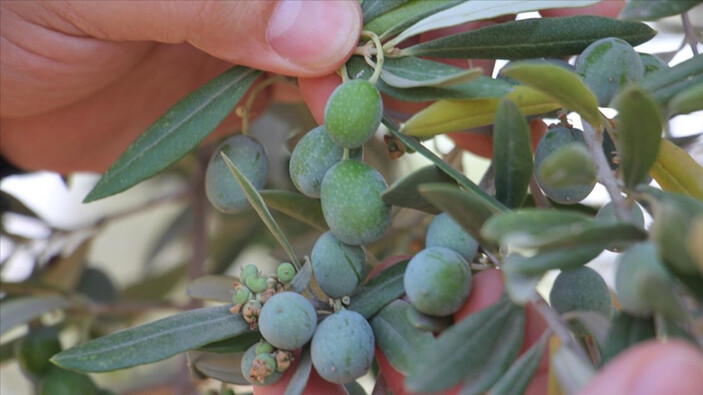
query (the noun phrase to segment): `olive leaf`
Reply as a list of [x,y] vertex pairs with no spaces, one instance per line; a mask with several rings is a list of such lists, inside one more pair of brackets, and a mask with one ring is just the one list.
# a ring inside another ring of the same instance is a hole
[[305,347],[302,351],[298,360],[295,372],[293,374],[285,390],[284,395],[298,395],[303,394],[312,370],[312,361],[309,347]]
[[310,283],[312,279],[313,272],[312,267],[310,260],[306,256],[305,262],[302,267],[298,271],[293,279],[290,284],[291,288],[294,292],[302,293],[307,288]]
[[198,348],[210,343],[239,335],[250,330],[249,325],[241,316],[232,314],[229,310],[229,306],[217,306],[191,310],[140,326],[111,334],[74,347],[55,355],[50,361],[64,368],[86,372],[105,372],[155,362],[189,350]]
[[501,100],[496,110],[493,131],[493,161],[495,176],[495,195],[497,199],[507,206],[512,208],[521,206],[527,195],[527,190],[533,173],[533,160],[530,142],[530,129],[518,106],[508,98]]
[[365,0],[362,4],[362,13],[364,21],[370,21],[391,11],[401,6],[410,0]]
[[545,350],[549,337],[549,333],[547,330],[528,350],[517,359],[509,369],[491,388],[489,392],[492,395],[504,395],[524,393],[532,380],[536,372]]
[[672,97],[668,104],[668,109],[671,114],[687,114],[696,111],[703,110],[703,84],[698,83],[678,93]]
[[625,5],[619,16],[621,19],[631,19],[649,21],[657,20],[664,17],[671,16],[683,13],[701,3],[701,0],[660,0],[656,1],[646,0],[630,0]]
[[415,23],[389,42],[389,46],[394,46],[408,38],[424,32],[459,25],[464,23],[506,15],[551,8],[558,8],[581,7],[594,4],[599,0],[578,0],[574,1],[564,0],[547,0],[543,1],[527,0],[515,0],[507,2],[467,1],[441,12],[437,12]]
[[510,64],[502,69],[501,73],[510,78],[514,79],[531,87],[546,95],[571,110],[578,112],[587,122],[595,127],[600,126],[601,118],[596,97],[576,73],[549,62],[525,61]]
[[149,276],[136,283],[131,284],[122,290],[120,294],[121,297],[128,300],[151,301],[159,301],[170,291],[185,278],[188,271],[188,267],[187,263],[182,263],[171,268],[157,275]]
[[672,97],[679,93],[703,82],[703,55],[697,55],[672,67],[648,74],[639,84],[640,87],[651,95],[654,100],[663,105],[667,104]]
[[659,153],[663,123],[658,105],[640,88],[636,86],[630,86],[622,90],[614,100],[614,106],[618,111],[619,116],[618,120],[619,158],[619,166],[624,183],[627,188],[632,188],[644,180],[648,172],[656,160]]
[[251,331],[249,332],[245,332],[236,336],[207,344],[196,349],[200,351],[212,353],[227,353],[244,352],[251,346],[256,343],[262,338],[258,331]]
[[409,26],[426,17],[465,1],[466,0],[413,0],[402,5],[376,18],[365,23],[363,30],[371,31],[379,35],[382,41],[397,34]]
[[[621,38],[634,46],[653,38],[656,32],[643,23],[630,21],[619,21],[610,18],[586,15],[565,17],[526,19],[487,26],[479,29],[463,32],[422,43],[400,50],[398,56],[428,56],[443,58],[529,59],[579,54],[593,42],[602,38],[613,37]],[[512,13],[502,2],[492,4]],[[490,4],[490,2],[467,2]]]
[[405,292],[403,284],[403,277],[409,260],[403,260],[384,270],[370,280],[351,295],[351,302],[348,307],[349,309],[357,312],[367,319],[371,317],[388,304],[402,296]]
[[[497,108],[501,99],[497,97],[481,97],[464,100],[441,100],[436,102],[412,116],[403,126],[403,132],[408,135],[423,138],[428,138],[439,134],[476,128],[493,124]],[[561,108],[561,104],[552,98],[526,86],[515,86],[505,97],[515,102],[525,116],[543,114]]]
[[240,186],[244,192],[248,200],[257,213],[276,239],[286,252],[291,260],[296,269],[300,269],[301,265],[291,245],[285,236],[279,225],[278,225],[268,209],[262,197],[257,190],[246,177],[230,159],[222,151],[220,154],[227,166],[232,173],[236,181]]
[[589,262],[594,259],[604,250],[604,246],[585,245],[571,248],[546,251],[530,257],[525,257],[514,254],[509,256],[504,263],[504,270],[514,273],[527,276],[536,276],[544,274],[546,271],[555,269],[566,270],[577,268]]
[[18,297],[3,301],[0,305],[0,336],[17,326],[25,324],[30,321],[39,317],[43,314],[56,310],[69,308],[76,303],[65,297],[54,294],[50,295],[25,297]]
[[654,320],[650,317],[637,317],[624,312],[619,312],[612,318],[610,328],[606,337],[606,340],[601,350],[601,363],[604,364],[621,352],[635,344],[655,337]]
[[228,70],[179,101],[141,135],[112,165],[86,197],[84,203],[95,201],[121,192],[158,173],[177,161],[194,148],[223,121],[262,72],[239,65]]
[[249,383],[240,370],[231,368],[234,366],[240,366],[244,352],[233,352],[224,354],[220,353],[212,353],[200,351],[192,351],[188,353],[188,362],[199,374],[225,383],[229,383],[237,385],[249,385]]
[[561,346],[553,357],[551,366],[553,366],[559,381],[560,386],[569,394],[578,392],[588,383],[589,383],[595,374],[595,369],[591,364],[580,357],[576,353],[566,346]]
[[456,185],[456,181],[436,166],[429,165],[403,177],[392,184],[381,196],[384,202],[399,207],[411,208],[433,214],[438,214],[441,212],[424,198],[418,191],[418,186],[427,183],[451,183]]
[[398,88],[434,87],[440,87],[451,86],[473,81],[482,76],[483,70],[479,68],[463,69],[431,60],[414,57],[405,57],[396,59],[392,58],[386,59],[380,77],[384,82],[390,86]]
[[237,279],[232,277],[221,275],[207,275],[195,279],[189,283],[185,292],[191,297],[197,299],[214,301],[226,303],[232,303],[232,298],[234,289],[233,284]]
[[533,233],[537,233],[546,231],[555,227],[576,224],[589,219],[590,217],[577,212],[569,211],[546,210],[533,208],[524,209],[502,213],[494,216],[486,222],[480,232],[484,238],[497,243],[506,243],[510,234]]
[[327,231],[328,227],[324,219],[319,199],[316,199],[300,194],[282,190],[261,190],[259,193],[268,207],[272,209],[290,216],[321,231]]
[[665,191],[683,194],[699,200],[703,201],[703,168],[685,151],[667,140],[662,140],[660,144],[658,155],[656,160],[650,169],[649,173]]
[[475,378],[487,377],[479,383],[489,387],[498,378],[508,368],[510,361],[504,369],[500,369],[511,355],[514,359],[521,346],[525,320],[524,309],[513,304],[504,298],[498,302],[460,321],[445,331],[433,342],[419,350],[420,357],[413,363],[405,383],[408,390],[416,392],[436,392],[448,389],[460,383],[470,375]]

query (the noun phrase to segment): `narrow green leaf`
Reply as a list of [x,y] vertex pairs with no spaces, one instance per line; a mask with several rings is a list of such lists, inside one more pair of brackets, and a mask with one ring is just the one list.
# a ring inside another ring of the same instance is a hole
[[243,375],[240,369],[234,368],[240,366],[244,352],[236,352],[224,354],[216,354],[198,351],[188,353],[189,364],[202,375],[223,382],[238,385],[249,385],[249,383]]
[[321,231],[327,231],[328,227],[324,219],[319,199],[316,199],[300,194],[282,190],[261,190],[259,192],[267,206],[272,209],[288,215]]
[[423,197],[420,194],[417,189],[419,185],[427,183],[451,183],[456,185],[456,181],[436,166],[429,165],[403,177],[392,184],[381,196],[384,202],[399,207],[411,208],[433,214],[438,214],[442,212],[436,208]]
[[418,350],[434,341],[434,336],[429,332],[422,331],[414,327],[408,319],[408,310],[413,309],[406,301],[397,300],[392,302],[379,311],[370,321],[377,345],[392,366],[401,373],[407,374],[412,363],[419,357]]
[[685,61],[672,67],[655,72],[646,76],[639,84],[641,88],[651,94],[656,101],[661,104],[666,104],[673,97],[677,94],[695,85],[703,82],[703,55],[697,55]]
[[308,286],[311,282],[313,273],[312,268],[310,261],[306,257],[304,265],[300,268],[291,282],[291,287],[294,292],[302,293]]
[[390,132],[404,144],[431,161],[440,169],[456,181],[461,186],[474,193],[483,200],[485,204],[498,211],[505,211],[507,208],[494,198],[481,189],[463,174],[452,167],[425,147],[418,141],[414,138],[399,132],[397,124],[388,117],[384,115],[383,122]]
[[244,192],[248,200],[257,213],[279,243],[286,252],[294,265],[298,269],[302,268],[292,247],[268,209],[263,199],[257,190],[246,177],[228,157],[222,151],[220,154],[232,173],[236,181],[240,186]]
[[[510,303],[507,299],[503,298],[498,302],[468,317],[452,326],[444,332],[432,343],[420,350],[420,356],[411,367],[410,373],[407,377],[405,384],[410,391],[419,392],[436,392],[448,389],[463,381],[472,372],[485,372],[484,367],[494,354],[501,354],[511,351],[508,344],[503,343],[503,331],[512,331],[516,328],[524,331],[524,310]],[[521,344],[512,344],[517,346],[518,351]]]
[[141,135],[108,170],[84,200],[84,203],[95,201],[123,191],[150,177],[154,176],[178,160],[195,147],[217,127],[232,110],[261,72],[247,67],[237,66],[228,70],[181,100],[170,109]]
[[39,317],[43,314],[59,309],[65,309],[70,307],[75,304],[64,296],[54,295],[23,297],[14,298],[0,303],[0,335],[4,334],[8,331],[20,325],[26,324],[30,321]]
[[382,41],[395,35],[414,23],[428,16],[455,5],[466,0],[414,0],[405,4],[368,22],[366,22],[363,29],[368,31],[372,31],[379,35]]
[[593,185],[596,181],[596,168],[594,160],[583,143],[570,143],[559,148],[544,159],[539,166],[537,174],[542,187],[561,188],[565,188],[586,185]]
[[701,3],[701,0],[659,0],[655,1],[647,0],[630,0],[625,5],[619,16],[621,19],[630,19],[648,21],[652,21],[660,19],[664,17],[680,14],[687,11],[697,5]]
[[230,338],[210,343],[196,349],[200,351],[212,353],[224,353],[245,352],[249,347],[257,342],[262,338],[258,331],[249,331]]
[[606,223],[596,220],[587,220],[575,224],[555,227],[539,232],[512,232],[504,236],[503,241],[516,248],[532,248],[544,250],[552,249],[571,248],[588,245],[604,247],[614,242],[637,241],[646,240],[647,232],[637,225],[627,222],[620,222]]
[[522,355],[520,356],[510,368],[493,386],[488,393],[491,395],[517,395],[525,393],[525,392],[536,372],[543,355],[549,336],[549,332],[545,332],[545,334]]
[[471,1],[464,2],[444,11],[433,14],[414,24],[405,30],[391,42],[393,46],[408,38],[424,32],[459,25],[464,23],[506,15],[551,8],[583,7],[598,2],[598,0],[548,0],[544,1],[526,0],[514,0],[506,4],[505,2]]
[[547,62],[528,61],[513,63],[500,70],[504,75],[519,81],[535,89],[559,102],[564,106],[579,113],[588,123],[596,127],[600,124],[601,120],[596,97],[577,74],[560,66]]
[[656,161],[660,146],[663,123],[658,105],[640,88],[636,86],[629,86],[619,93],[614,102],[619,114],[618,128],[620,167],[623,180],[627,188],[632,188],[644,180],[649,170]]
[[291,378],[285,390],[284,395],[302,395],[309,379],[312,367],[312,363],[310,349],[306,347],[302,351],[298,361],[296,369]]
[[495,195],[497,199],[507,206],[513,208],[521,206],[526,197],[533,170],[533,160],[530,139],[530,128],[519,108],[512,100],[506,98],[501,101],[496,109],[493,133],[493,160],[495,175]]
[[515,270],[518,265],[513,263],[523,258],[518,254],[514,253],[507,256],[504,261],[506,263],[511,262],[503,267],[503,275],[505,283],[505,291],[511,301],[518,305],[523,306],[534,299],[536,295],[536,287],[542,276],[541,274],[534,275],[530,274],[523,274]]
[[[619,21],[609,18],[586,15],[552,18],[526,19],[487,26],[479,29],[451,35],[415,45],[400,51],[400,56],[428,56],[442,58],[530,59],[544,57],[556,57],[579,54],[594,41],[609,37],[618,37],[628,42],[634,46],[647,41],[655,35],[655,31],[643,23],[631,21]],[[499,3],[492,3],[510,13],[512,8]]]
[[622,311],[614,316],[606,338],[607,339],[601,351],[602,364],[606,363],[622,351],[635,344],[655,337],[654,321],[651,317],[643,318],[633,316]]
[[[500,99],[496,97],[483,97],[466,100],[440,100],[412,116],[403,126],[403,132],[409,135],[422,138],[428,138],[439,134],[476,128],[493,124]],[[526,86],[514,86],[509,94],[503,95],[516,103],[524,116],[543,114],[561,108],[560,104],[550,97]]]
[[659,151],[656,161],[650,169],[650,174],[665,191],[683,194],[699,200],[703,202],[703,168],[684,150],[667,140],[662,140],[660,144]]
[[362,5],[362,9],[363,19],[366,22],[371,21],[376,18],[385,14],[401,6],[410,0],[365,0]]
[[668,104],[669,112],[673,114],[687,114],[696,111],[703,110],[703,83],[698,83],[680,92],[671,98]]
[[165,228],[165,229],[159,238],[150,247],[145,260],[145,269],[148,270],[155,258],[163,249],[172,244],[185,238],[187,231],[191,228],[193,221],[193,210],[189,207],[186,206],[179,212]]
[[418,310],[411,306],[411,307],[407,309],[407,317],[410,324],[414,327],[422,331],[440,333],[453,324],[453,319],[451,316],[439,317],[427,315],[418,311]]
[[226,303],[232,303],[232,298],[234,290],[233,283],[237,280],[233,277],[221,275],[206,275],[192,280],[188,285],[186,292],[191,298],[221,302]]
[[400,88],[411,88],[428,86],[429,87],[434,86],[439,87],[456,85],[472,81],[476,79],[483,74],[483,70],[479,68],[468,69],[464,69],[431,60],[414,57],[405,57],[403,58],[390,58],[385,61],[381,75],[381,79],[387,84],[393,87]]
[[141,281],[130,285],[122,290],[121,297],[129,300],[152,301],[157,301],[162,300],[164,296],[178,284],[185,279],[188,271],[188,265],[184,263],[176,266],[158,275],[147,277]]
[[504,269],[514,273],[529,276],[543,275],[546,271],[555,269],[566,270],[577,268],[589,262],[594,259],[603,251],[604,247],[600,246],[587,245],[573,248],[561,249],[543,252],[530,257],[524,257],[514,254],[509,256],[504,263]]
[[110,334],[64,351],[54,356],[51,361],[64,368],[86,372],[100,372],[116,370],[158,361],[195,348],[249,331],[249,326],[240,315],[234,315],[229,310],[229,305],[196,309],[175,315],[137,327]]
[[[442,99],[461,99],[484,98],[501,97],[511,92],[512,88],[510,84],[504,81],[490,78],[485,76],[477,76],[479,77],[469,82],[464,82],[457,85],[449,86],[422,86],[410,88],[397,88],[386,83],[383,79],[379,79],[376,84],[380,92],[400,100],[416,102],[419,101],[432,101]],[[353,56],[347,63],[347,68],[350,75],[357,79],[361,78],[366,79],[371,77],[373,70],[360,56]]]
[[595,369],[591,364],[580,357],[576,353],[566,346],[561,346],[554,356],[551,364],[554,368],[561,387],[568,394],[577,393],[589,383],[595,374]]
[[461,190],[455,186],[447,184],[424,184],[418,187],[420,194],[442,211],[446,212],[483,246],[488,247],[496,247],[496,243],[492,243],[481,235],[481,228],[486,221],[495,214],[499,213],[500,211],[491,206],[483,199],[470,191]]
[[506,212],[495,216],[486,222],[481,231],[482,236],[487,239],[496,243],[502,243],[506,241],[506,237],[511,233],[533,233],[543,232],[555,227],[575,224],[591,218],[580,213],[569,211],[562,211],[528,208],[515,211]]
[[359,313],[367,319],[371,317],[389,303],[401,297],[405,292],[403,284],[403,278],[405,270],[407,266],[408,260],[400,262],[381,272],[356,291],[351,297],[351,302],[348,308]]

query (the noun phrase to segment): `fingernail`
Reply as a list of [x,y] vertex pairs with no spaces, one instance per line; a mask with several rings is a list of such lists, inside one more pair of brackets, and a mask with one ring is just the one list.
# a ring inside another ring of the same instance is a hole
[[678,394],[695,392],[697,387],[700,391],[700,378],[703,373],[703,358],[697,351],[688,346],[671,348],[654,359],[632,379],[632,389],[630,393],[634,395],[652,395],[665,393]]
[[271,47],[282,57],[294,64],[314,70],[325,69],[338,62],[348,55],[357,42],[360,32],[360,17],[357,0],[339,1],[309,0],[281,0],[274,11],[269,23],[267,35]]

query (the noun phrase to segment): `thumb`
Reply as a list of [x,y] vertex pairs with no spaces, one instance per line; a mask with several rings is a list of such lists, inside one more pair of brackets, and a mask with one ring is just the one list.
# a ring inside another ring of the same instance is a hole
[[[153,41],[165,43],[188,43],[214,56],[233,63],[282,74],[296,76],[317,76],[331,72],[339,67],[350,55],[358,41],[362,22],[361,10],[357,0],[335,1],[313,0],[280,0],[276,1],[186,1],[171,2],[149,1],[87,2],[83,1],[43,2],[42,7],[62,21],[52,26],[75,31],[67,32],[112,41]],[[45,15],[40,14],[36,17],[44,19]]]

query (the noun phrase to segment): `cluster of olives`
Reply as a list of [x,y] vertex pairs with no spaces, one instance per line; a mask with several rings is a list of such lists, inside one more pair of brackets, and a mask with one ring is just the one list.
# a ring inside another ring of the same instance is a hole
[[285,291],[287,286],[293,279],[295,275],[295,269],[292,264],[285,262],[278,266],[276,276],[262,276],[257,266],[250,264],[245,266],[242,270],[240,276],[239,281],[234,282],[234,291],[232,299],[234,304],[230,311],[235,314],[241,313],[243,317],[249,324],[252,329],[257,328],[263,305],[273,297],[276,293]]
[[404,274],[404,288],[412,306],[421,313],[433,316],[444,316],[449,315],[459,310],[469,296],[472,277],[469,264],[477,253],[479,243],[470,235],[454,220],[446,213],[442,213],[433,219],[428,229],[425,242],[426,248],[414,256],[410,261]]

